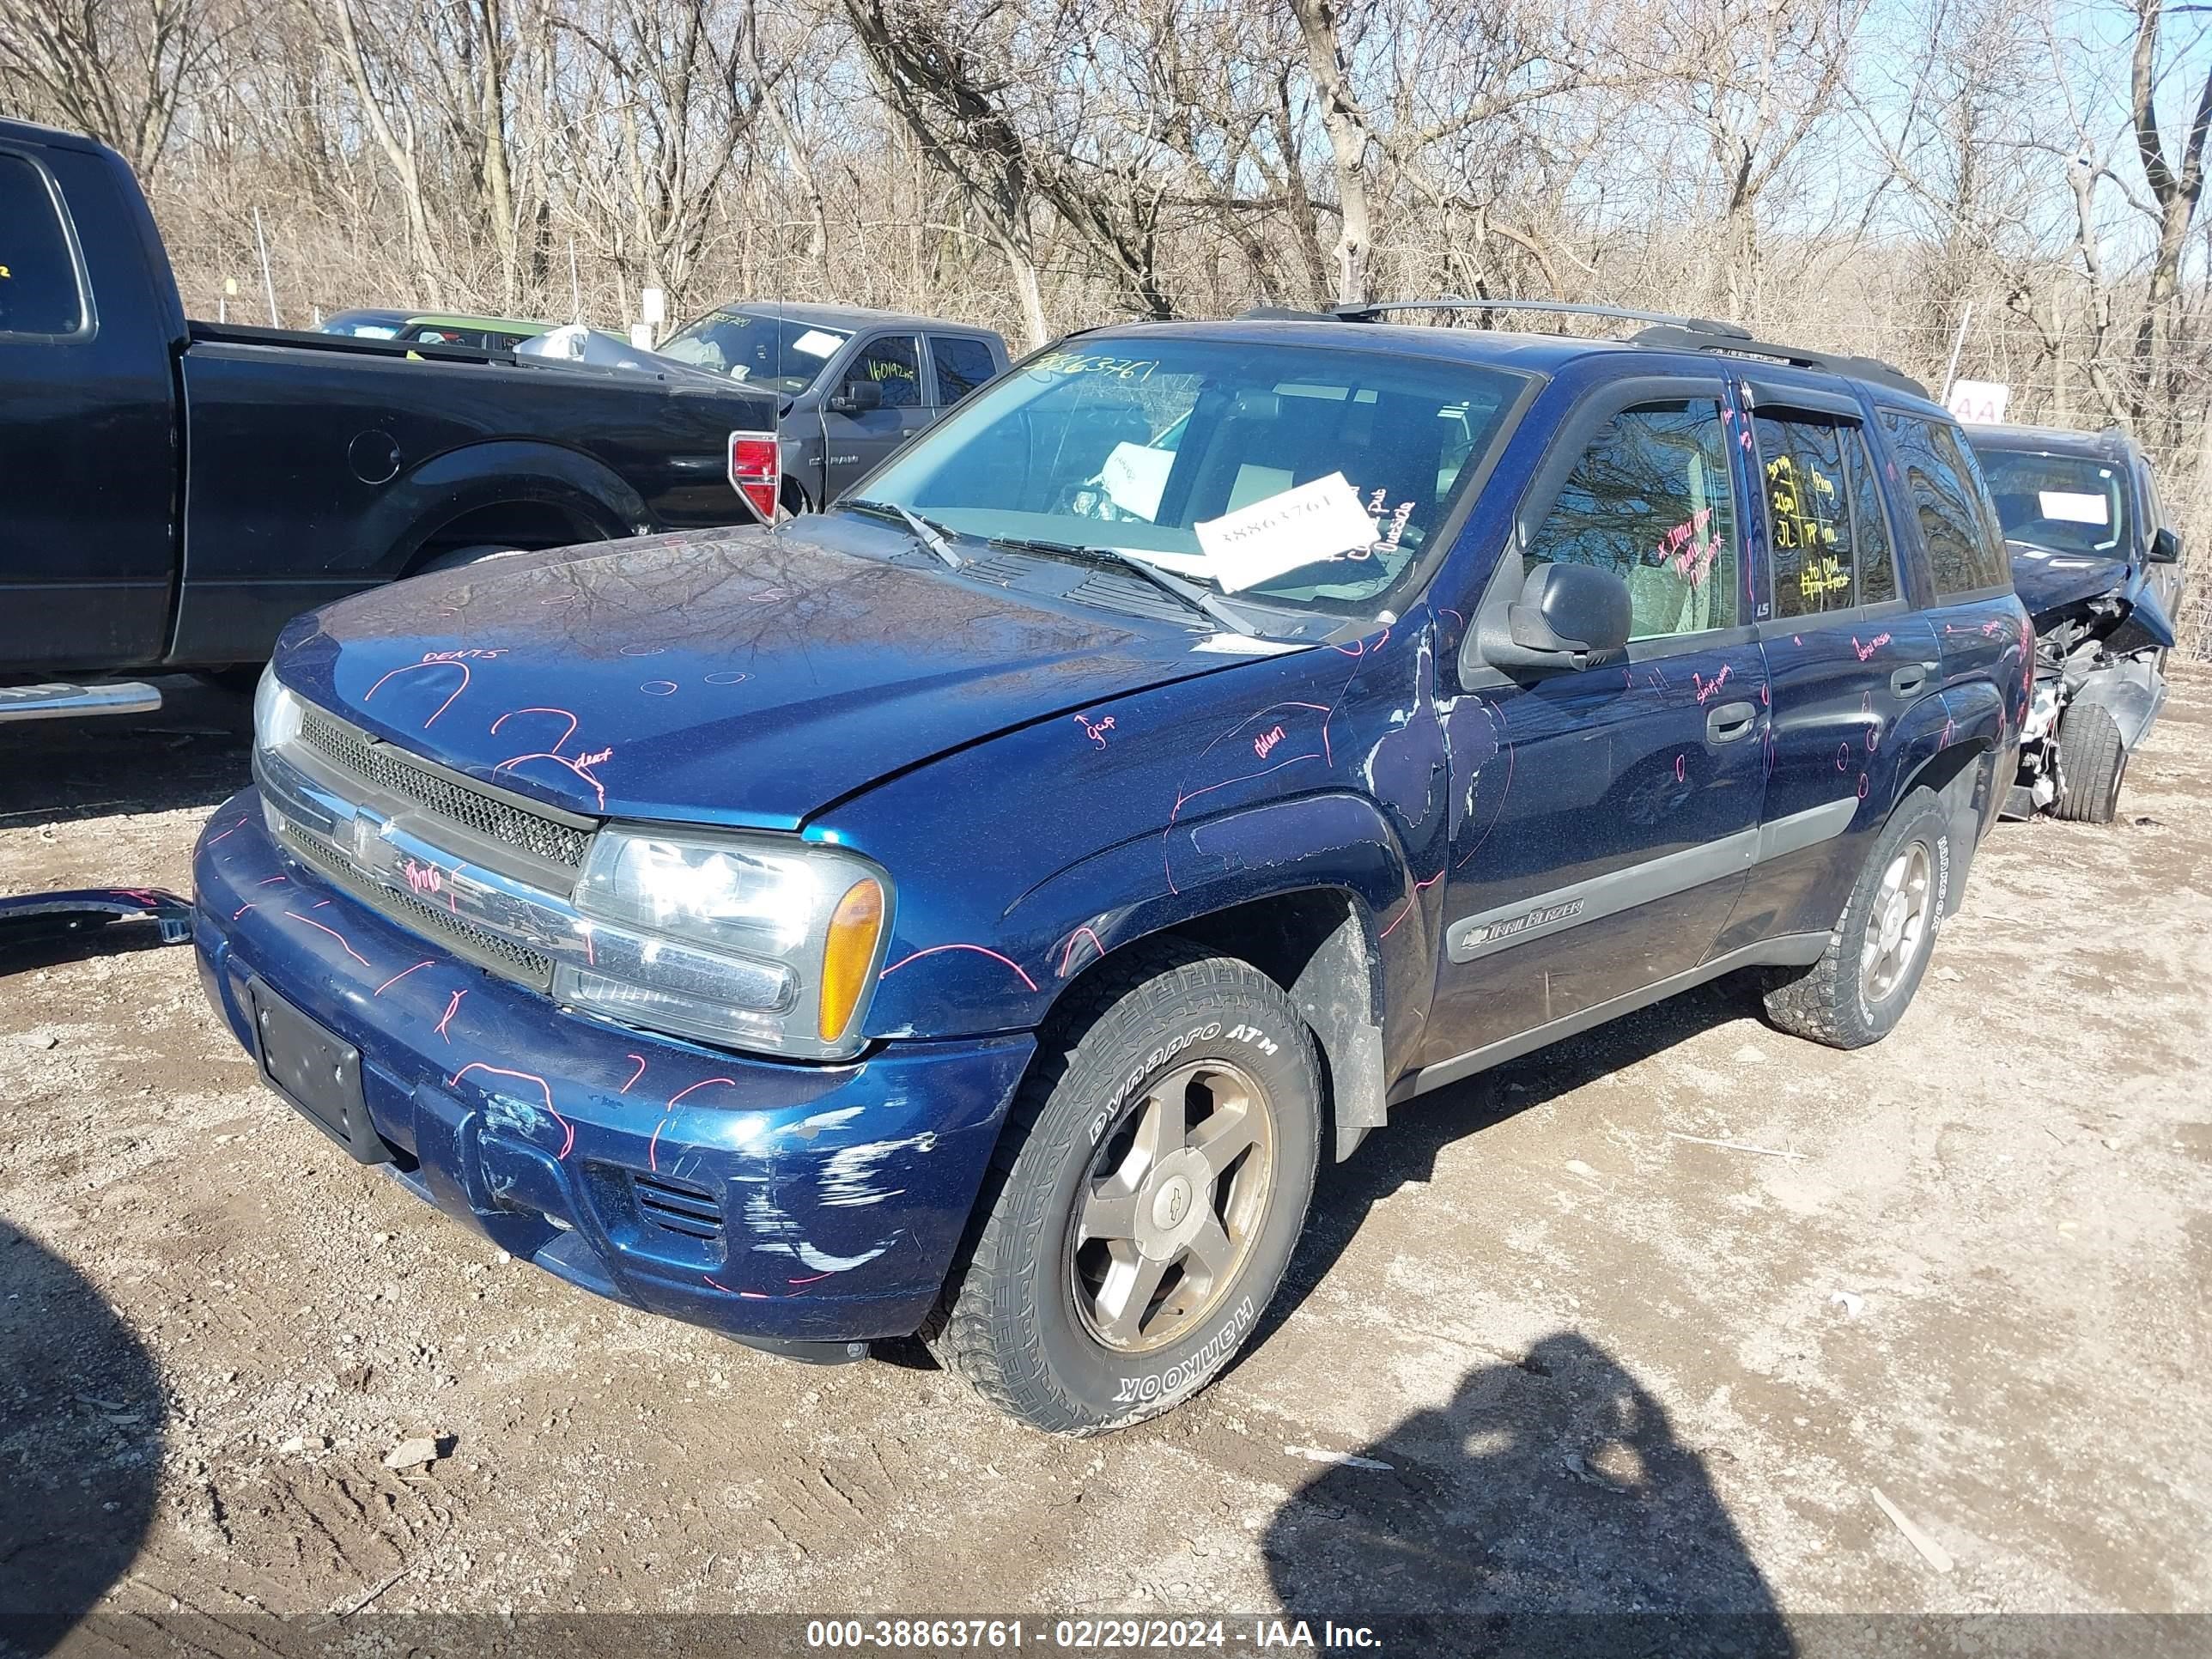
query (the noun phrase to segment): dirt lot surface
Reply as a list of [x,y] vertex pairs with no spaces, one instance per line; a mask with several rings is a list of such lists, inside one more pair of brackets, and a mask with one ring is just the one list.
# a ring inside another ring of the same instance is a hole
[[[0,961],[0,1609],[99,1610],[74,1645],[137,1648],[192,1610],[240,1628],[258,1613],[781,1609],[1030,1613],[1727,1608],[1759,1619],[1839,1611],[2212,1610],[2212,675],[2185,677],[2110,825],[2001,825],[1913,1010],[1891,1041],[1851,1055],[1798,1043],[1762,1025],[1749,987],[1729,981],[1427,1099],[1324,1179],[1310,1236],[1262,1339],[1218,1387],[1163,1420],[1094,1443],[1056,1443],[1002,1422],[920,1360],[807,1369],[601,1302],[495,1254],[331,1146],[268,1095],[204,1002],[190,951],[113,945]],[[189,687],[155,724],[11,727],[0,800],[0,891],[102,883],[185,884],[194,834],[246,773],[243,700]],[[385,1468],[395,1443],[424,1435],[449,1449],[428,1468]]]

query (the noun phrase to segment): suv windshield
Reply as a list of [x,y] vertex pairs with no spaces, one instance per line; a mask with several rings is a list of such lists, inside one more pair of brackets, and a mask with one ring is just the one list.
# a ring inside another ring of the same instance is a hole
[[973,398],[868,482],[870,499],[898,503],[963,536],[1125,551],[1172,572],[1280,605],[1333,611],[1372,611],[1423,558],[1497,438],[1525,376],[1492,368],[1413,356],[1205,339],[1117,337],[1086,341],[1033,358]]
[[2106,558],[2126,558],[2132,528],[2125,475],[2122,466],[2087,458],[1973,446],[2007,538],[2065,552]]
[[787,396],[795,396],[805,391],[849,336],[849,331],[828,329],[791,319],[726,307],[694,321],[657,348],[659,355]]

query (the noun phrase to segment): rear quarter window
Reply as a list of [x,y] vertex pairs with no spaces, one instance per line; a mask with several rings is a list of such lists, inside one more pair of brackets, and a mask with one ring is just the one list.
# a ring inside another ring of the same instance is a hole
[[59,337],[76,334],[85,326],[86,311],[75,263],[58,209],[41,169],[21,155],[0,150],[0,336]]
[[1936,594],[1944,597],[2009,586],[2009,569],[1996,514],[1978,468],[1949,424],[1888,410],[1881,417],[1899,459],[1905,496],[1913,508]]

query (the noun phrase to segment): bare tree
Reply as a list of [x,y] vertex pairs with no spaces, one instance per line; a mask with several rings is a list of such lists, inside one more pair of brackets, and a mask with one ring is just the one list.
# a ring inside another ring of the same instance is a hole
[[210,0],[0,0],[0,94],[28,110],[98,137],[125,155],[142,179],[152,179],[168,143],[178,111],[222,46],[225,32]]
[[2160,43],[2164,9],[2163,0],[2133,0],[2136,21],[2130,76],[2132,126],[2146,183],[2155,204],[2157,243],[2149,273],[2147,302],[2136,337],[2133,412],[2142,419],[2154,392],[2171,400],[2174,389],[2167,381],[2179,298],[2180,264],[2203,185],[2203,155],[2208,132],[2212,131],[2212,67],[2207,68],[2178,153],[2170,157],[2159,125]]

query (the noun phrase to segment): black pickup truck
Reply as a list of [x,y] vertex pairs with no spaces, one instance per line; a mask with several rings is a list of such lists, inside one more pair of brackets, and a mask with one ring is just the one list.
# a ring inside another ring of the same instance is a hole
[[159,693],[145,684],[83,684],[121,673],[216,669],[263,661],[287,618],[343,595],[495,550],[549,547],[659,531],[754,521],[747,480],[774,512],[775,397],[678,367],[653,374],[474,350],[188,322],[150,212],[125,162],[95,140],[0,119],[0,720],[152,708]]

